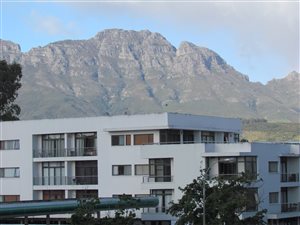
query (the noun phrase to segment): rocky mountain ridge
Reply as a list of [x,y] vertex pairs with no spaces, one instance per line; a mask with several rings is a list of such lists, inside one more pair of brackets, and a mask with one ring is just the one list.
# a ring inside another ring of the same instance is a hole
[[300,104],[300,78],[299,73],[293,72],[285,78],[270,81],[266,85],[250,82],[248,77],[238,72],[216,53],[209,49],[197,46],[188,42],[182,42],[177,49],[168,42],[162,35],[148,31],[131,31],[115,29],[101,31],[89,40],[68,40],[51,43],[43,47],[34,48],[23,54],[20,47],[16,44],[2,40],[2,58],[10,62],[15,61],[21,63],[23,70],[22,87],[19,92],[18,102],[22,109],[21,119],[29,119],[107,115],[146,113],[167,111],[246,118],[264,118],[271,121],[299,122]]

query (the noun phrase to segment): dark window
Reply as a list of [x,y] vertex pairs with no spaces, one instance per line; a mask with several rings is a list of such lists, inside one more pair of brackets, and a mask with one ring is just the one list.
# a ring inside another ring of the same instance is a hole
[[194,143],[194,131],[192,131],[184,130],[183,133],[183,143],[187,144],[188,143]]
[[165,158],[163,159],[149,159],[150,173],[150,178],[154,178],[155,182],[170,182],[172,181],[171,170],[171,159],[169,158]]
[[98,184],[98,172],[97,161],[76,161],[75,172],[76,176],[73,178],[75,183],[80,185],[91,184]]
[[246,207],[246,211],[257,211],[258,207],[258,202],[259,204],[258,197],[258,192],[257,188],[250,188],[248,189],[247,190],[247,198],[248,202]]
[[219,174],[225,176],[230,176],[237,175],[237,158],[231,157],[233,158],[221,157],[223,158],[219,158]]
[[180,130],[177,130],[167,129],[165,130],[160,130],[160,143],[163,144],[180,144]]

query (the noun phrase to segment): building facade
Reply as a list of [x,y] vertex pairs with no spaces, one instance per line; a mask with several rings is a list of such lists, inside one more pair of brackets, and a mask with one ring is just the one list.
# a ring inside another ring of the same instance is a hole
[[237,119],[171,113],[135,115],[43,120],[0,122],[0,201],[41,200],[92,197],[112,197],[124,194],[140,197],[150,195],[156,195],[161,202],[156,209],[142,209],[140,216],[146,225],[165,225],[174,224],[176,219],[165,213],[169,206],[169,202],[181,198],[181,193],[178,187],[183,187],[199,175],[202,168],[209,168],[209,176],[221,176],[235,175],[245,172],[252,173],[263,180],[253,187],[254,198],[262,200],[259,207],[268,209],[267,218],[269,224],[292,225],[300,225],[300,184],[299,180],[300,164],[300,154],[299,143],[256,143],[240,142],[241,126],[241,121]]

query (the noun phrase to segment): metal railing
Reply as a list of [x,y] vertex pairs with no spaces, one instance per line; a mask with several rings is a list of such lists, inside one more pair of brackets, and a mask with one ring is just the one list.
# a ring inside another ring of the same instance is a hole
[[281,174],[281,182],[299,182],[299,173],[288,173],[286,174]]
[[173,180],[173,176],[169,175],[167,176],[143,176],[143,183],[161,182],[172,182]]
[[83,148],[76,148],[58,149],[34,149],[33,152],[33,157],[36,158],[55,157],[64,157],[83,156],[95,156],[97,155],[97,151],[96,147],[87,147]]
[[73,176],[69,177],[65,176],[54,176],[52,177],[34,177],[33,180],[33,185],[40,185],[44,186],[51,185],[91,185],[98,184],[98,176]]
[[300,202],[295,202],[297,203],[282,203],[281,206],[281,211],[284,212],[299,212],[300,210]]
[[166,206],[164,207],[147,208],[143,208],[142,211],[144,213],[166,213],[167,211],[170,207],[171,206]]

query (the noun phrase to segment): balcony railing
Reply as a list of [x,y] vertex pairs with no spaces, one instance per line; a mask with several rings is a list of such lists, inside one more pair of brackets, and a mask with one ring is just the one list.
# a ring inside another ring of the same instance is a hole
[[300,202],[296,202],[298,203],[282,203],[281,206],[281,211],[284,212],[300,212]]
[[148,208],[143,208],[142,211],[144,213],[152,213],[150,214],[155,213],[166,213],[167,211],[170,207],[171,206],[164,206],[166,207],[162,207]]
[[33,185],[40,185],[44,186],[51,185],[91,185],[98,184],[98,176],[73,176],[69,177],[65,176],[54,176],[52,177],[34,177],[33,180]]
[[36,158],[55,157],[64,157],[83,156],[96,156],[97,154],[97,149],[94,147],[87,147],[83,148],[76,148],[58,149],[34,149],[33,152],[33,157]]
[[173,176],[143,176],[143,183],[159,182],[172,182],[173,180]]
[[281,174],[281,182],[299,182],[299,173],[289,173],[287,174]]

